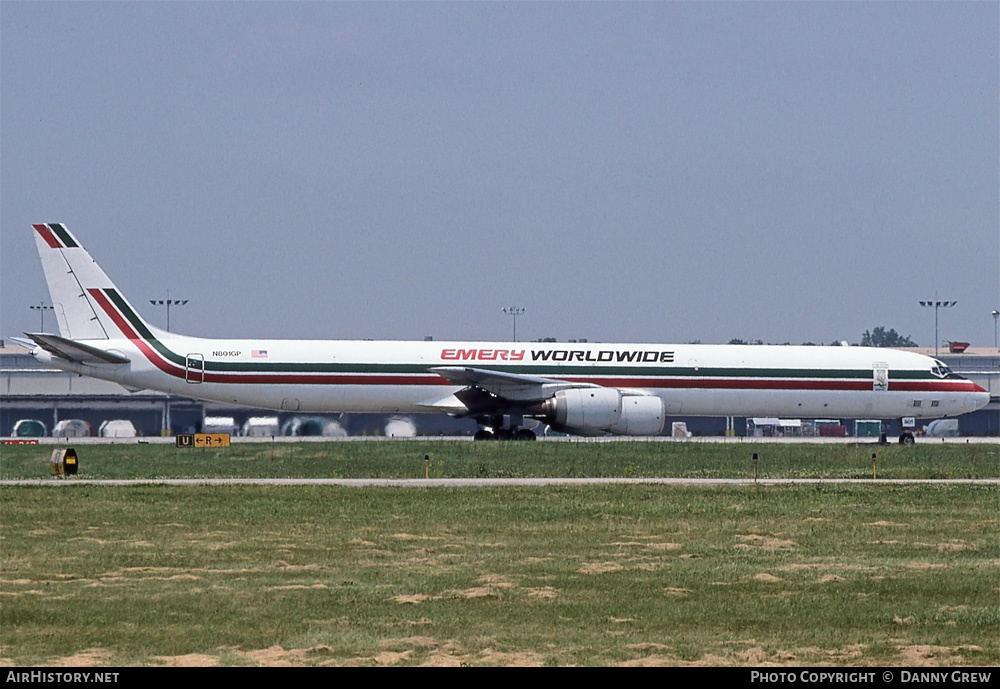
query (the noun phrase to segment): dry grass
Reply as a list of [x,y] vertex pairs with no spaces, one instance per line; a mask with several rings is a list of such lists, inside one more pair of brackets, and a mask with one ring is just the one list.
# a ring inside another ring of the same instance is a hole
[[0,488],[0,663],[8,665],[749,665],[990,665],[1000,662],[997,601],[998,527],[995,486],[807,486],[703,488],[639,486],[504,489],[273,487]]

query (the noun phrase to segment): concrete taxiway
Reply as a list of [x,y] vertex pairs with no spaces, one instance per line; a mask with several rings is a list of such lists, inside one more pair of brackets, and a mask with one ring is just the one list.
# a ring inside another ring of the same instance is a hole
[[592,478],[491,478],[411,479],[364,479],[318,478],[306,479],[284,478],[114,479],[62,479],[0,480],[0,486],[40,486],[65,487],[77,485],[122,486],[152,485],[191,486],[269,485],[274,486],[421,487],[579,486],[584,485],[637,484],[650,484],[680,486],[767,486],[797,484],[877,484],[881,485],[930,484],[938,485],[963,484],[1000,485],[1000,478],[964,479],[849,479],[771,478],[767,479],[683,478],[629,478],[596,477]]

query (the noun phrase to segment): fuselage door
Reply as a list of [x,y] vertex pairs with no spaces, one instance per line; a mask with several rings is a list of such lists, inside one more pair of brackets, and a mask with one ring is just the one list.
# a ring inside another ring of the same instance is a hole
[[204,382],[205,359],[203,354],[197,353],[190,353],[186,355],[185,378],[188,383],[197,384]]

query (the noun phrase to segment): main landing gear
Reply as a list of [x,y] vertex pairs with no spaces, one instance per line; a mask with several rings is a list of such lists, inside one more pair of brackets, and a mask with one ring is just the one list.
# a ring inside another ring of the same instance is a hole
[[476,419],[480,424],[489,427],[478,430],[474,436],[474,440],[513,440],[532,441],[536,440],[536,434],[529,428],[521,427],[524,422],[523,414],[511,413],[507,415],[497,415]]
[[536,440],[536,434],[528,429],[522,428],[520,429],[500,429],[495,432],[486,429],[482,429],[476,432],[474,436],[474,440],[525,440],[532,441]]
[[899,437],[899,444],[904,446],[913,445],[915,442],[914,434],[909,431],[903,431]]

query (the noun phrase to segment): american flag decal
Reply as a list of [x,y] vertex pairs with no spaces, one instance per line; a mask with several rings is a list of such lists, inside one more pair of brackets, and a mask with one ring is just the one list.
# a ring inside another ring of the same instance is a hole
[[251,358],[267,358],[268,356],[267,350],[261,350],[255,349],[251,351]]

